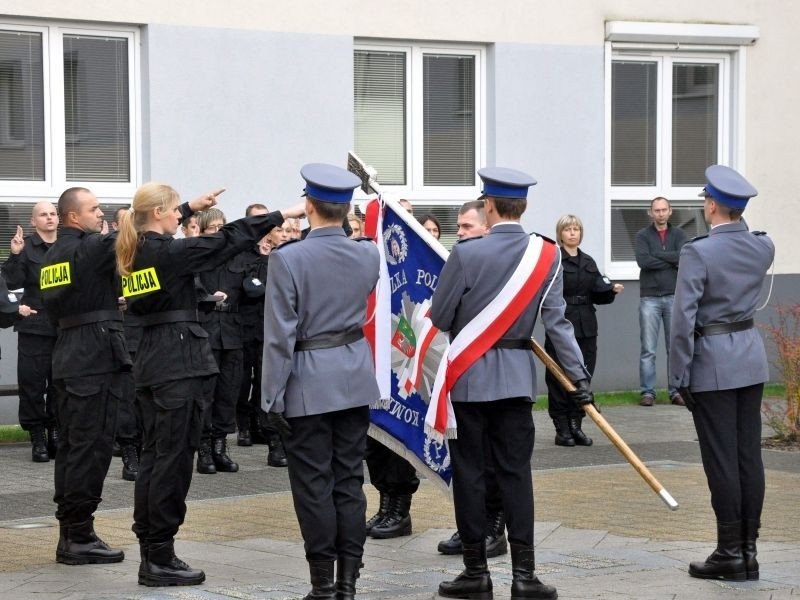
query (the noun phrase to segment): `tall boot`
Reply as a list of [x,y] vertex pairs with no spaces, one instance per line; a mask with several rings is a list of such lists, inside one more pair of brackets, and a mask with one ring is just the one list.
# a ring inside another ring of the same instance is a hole
[[84,522],[66,525],[64,531],[64,542],[60,539],[56,554],[56,562],[71,565],[116,563],[124,560],[124,551],[117,549],[113,549],[97,536],[93,528],[93,519],[90,518]]
[[583,417],[581,416],[574,417],[569,417],[568,422],[570,432],[577,446],[590,446],[593,444],[593,440],[584,433],[581,428]]
[[505,519],[503,509],[487,515],[487,525],[486,546],[487,558],[495,557],[506,554],[508,551],[505,533]]
[[376,514],[371,517],[366,523],[366,532],[368,536],[374,527],[383,521],[388,516],[391,501],[391,497],[388,493],[380,492],[379,508]]
[[138,572],[139,581],[146,576],[148,568],[149,554],[149,543],[143,539],[139,539],[140,553],[140,564]]
[[690,562],[689,573],[692,577],[707,579],[718,579],[738,581],[744,581],[747,576],[746,566],[742,551],[742,521],[724,522],[717,522],[718,540],[716,550],[703,562]]
[[758,520],[754,519],[746,519],[742,521],[743,527],[742,537],[743,543],[743,557],[745,561],[746,573],[747,580],[759,580],[759,565],[756,559],[757,551],[756,545],[760,524]]
[[269,445],[267,464],[273,467],[288,467],[288,462],[284,447],[279,434],[273,434],[269,436]]
[[135,481],[138,475],[139,467],[139,463],[136,445],[128,443],[121,446],[122,454],[122,461],[123,465],[122,472],[122,479],[128,481]]
[[442,597],[481,600],[489,600],[493,599],[492,584],[487,562],[485,541],[475,544],[462,543],[465,569],[454,580],[441,582],[438,589],[438,594]]
[[525,545],[511,543],[512,575],[511,600],[521,600],[529,598],[551,600],[558,597],[556,588],[542,583],[534,573],[535,569],[535,562],[534,547]]
[[150,542],[147,548],[147,559],[144,563],[144,569],[139,572],[138,584],[151,587],[200,585],[205,579],[205,574],[202,570],[190,568],[186,563],[175,556],[174,549],[174,540],[158,543]]
[[554,424],[556,433],[555,438],[555,445],[560,446],[572,447],[575,446],[575,441],[570,431],[568,420],[566,416],[559,416],[552,419]]
[[388,513],[385,519],[372,527],[369,535],[375,539],[387,539],[411,535],[412,531],[412,523],[410,513],[410,509],[412,498],[412,494],[402,494],[404,495],[390,496],[390,504]]
[[340,557],[337,562],[336,589],[336,600],[354,600],[355,595],[356,583],[359,576],[359,569],[361,565],[361,559],[349,557]]
[[29,432],[32,448],[32,462],[49,462],[50,458],[47,448],[44,426],[38,425],[30,429]]
[[53,459],[56,458],[57,453],[59,444],[59,431],[57,425],[53,425],[47,428],[47,450],[49,458]]
[[234,473],[239,470],[239,465],[231,459],[227,452],[226,436],[218,437],[213,439],[212,459],[217,472],[225,472]]
[[212,457],[211,438],[202,438],[198,449],[197,458],[197,464],[196,469],[199,474],[215,474],[217,470]]
[[311,591],[304,598],[304,600],[336,600],[336,588],[334,578],[334,561],[309,561],[310,580],[312,587]]

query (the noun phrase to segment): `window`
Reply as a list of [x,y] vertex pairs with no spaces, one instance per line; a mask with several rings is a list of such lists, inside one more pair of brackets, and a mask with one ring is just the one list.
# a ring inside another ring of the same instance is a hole
[[483,159],[483,50],[479,48],[376,45],[357,45],[354,54],[354,113],[355,151],[363,161],[377,169],[379,183],[412,198],[450,200],[471,197],[478,192],[476,169]]
[[[757,29],[738,26],[685,26],[677,24],[633,24],[612,22],[607,24],[607,132],[607,204],[609,208],[607,260],[615,277],[638,276],[634,253],[635,233],[651,221],[646,212],[653,197],[662,196],[669,199],[673,207],[672,224],[682,227],[690,238],[707,231],[702,212],[702,200],[697,196],[705,183],[704,170],[711,164],[735,164],[741,160],[743,122],[738,110],[743,92],[743,48],[729,45],[732,29],[739,35],[745,29],[746,39],[736,39],[736,43],[751,43],[757,36]],[[664,39],[674,38],[676,43],[664,44]],[[647,33],[631,31],[650,28]],[[709,46],[709,38],[717,43]]]
[[19,198],[30,197],[57,197],[65,188],[75,185],[88,185],[97,193],[108,196],[131,196],[136,187],[138,170],[134,142],[136,138],[136,112],[134,82],[137,30],[128,28],[92,28],[4,22],[0,24],[0,196]]

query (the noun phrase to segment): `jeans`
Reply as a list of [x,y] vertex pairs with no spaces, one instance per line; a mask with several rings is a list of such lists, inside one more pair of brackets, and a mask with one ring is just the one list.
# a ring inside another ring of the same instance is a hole
[[[660,326],[663,321],[667,361],[669,356],[669,344],[672,306],[674,298],[673,294],[663,296],[647,296],[640,299],[639,313],[640,329],[640,393],[655,396],[656,372],[656,353]],[[670,396],[678,390],[670,385],[668,389]],[[669,363],[666,369],[669,370]]]

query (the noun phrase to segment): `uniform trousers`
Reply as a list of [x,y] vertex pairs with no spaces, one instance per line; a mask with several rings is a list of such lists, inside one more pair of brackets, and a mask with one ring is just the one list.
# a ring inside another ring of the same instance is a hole
[[[548,411],[551,418],[555,418],[564,416],[571,417],[583,417],[585,413],[570,399],[557,378],[552,375],[549,370],[546,370],[545,379],[548,391]],[[596,366],[597,352],[597,336],[590,337],[575,337],[583,356],[585,365],[590,375],[592,377]],[[563,368],[551,339],[546,335],[545,342],[545,351]]]
[[55,461],[54,478],[55,489],[54,500],[57,506],[56,517],[62,524],[70,525],[84,522],[92,516],[102,499],[103,484],[112,458],[112,446],[119,400],[122,389],[122,373],[115,372],[103,374],[55,380],[60,429],[59,448]]
[[415,469],[409,462],[381,443],[368,437],[366,444],[366,460],[371,484],[382,493],[392,496],[407,495],[412,495],[417,491],[420,482]]
[[143,430],[143,445],[135,487],[134,500],[134,523],[132,529],[139,539],[157,543],[173,539],[183,521],[186,513],[185,499],[190,486],[193,470],[193,456],[199,444],[204,412],[208,407],[214,376],[189,378],[137,389],[137,400],[141,410]]
[[703,465],[711,494],[711,502],[718,522],[729,522],[747,519],[760,520],[765,492],[765,478],[761,452],[761,417],[760,410],[763,392],[763,383],[742,388],[716,391],[692,392],[697,405],[692,413],[699,441]]
[[57,407],[52,378],[52,353],[57,337],[18,332],[18,352],[17,375],[19,391],[19,422],[22,429],[29,430],[36,426],[51,427],[57,423]]
[[[117,419],[116,440],[121,446],[128,445],[139,445],[141,438],[141,418],[136,403],[136,391],[134,378],[132,372],[127,372],[123,374],[123,387],[122,396],[119,403],[119,410]],[[135,362],[135,353],[131,351],[131,360]]]
[[479,543],[486,537],[485,475],[486,439],[494,462],[494,469],[502,499],[510,543],[533,546],[533,494],[531,464],[535,431],[531,412],[532,404],[525,398],[513,398],[486,402],[452,402],[458,429],[457,438],[449,441],[452,460],[454,501],[457,526],[464,544]]
[[236,419],[238,431],[249,430],[252,422],[258,422],[257,418],[261,407],[260,393],[261,389],[262,356],[263,352],[263,341],[257,340],[243,341],[242,358],[242,376],[236,406]]
[[204,424],[203,436],[217,438],[225,436],[236,431],[236,407],[242,379],[242,349],[231,349],[221,350],[213,349],[213,354],[219,370],[216,380],[211,407]]
[[363,463],[369,419],[369,407],[363,406],[339,411],[287,419],[293,431],[284,441],[288,462],[288,471],[294,505],[304,542],[307,561],[328,561],[340,558],[361,558],[366,537],[366,500],[363,490]]

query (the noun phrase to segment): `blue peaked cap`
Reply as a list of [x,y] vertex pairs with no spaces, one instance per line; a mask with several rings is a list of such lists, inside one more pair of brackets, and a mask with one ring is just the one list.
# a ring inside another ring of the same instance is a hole
[[740,174],[732,168],[721,165],[713,165],[706,168],[705,175],[707,183],[700,196],[709,196],[722,204],[735,209],[744,209],[749,199],[757,195],[757,190]]
[[354,189],[361,185],[361,178],[342,168],[333,165],[321,163],[311,163],[304,165],[301,169],[301,175],[306,182],[305,193],[315,199],[323,202],[336,203],[347,203],[351,201]]
[[488,196],[517,199],[527,197],[529,187],[537,184],[536,179],[525,173],[514,169],[499,167],[487,167],[477,171],[483,183],[483,194]]

